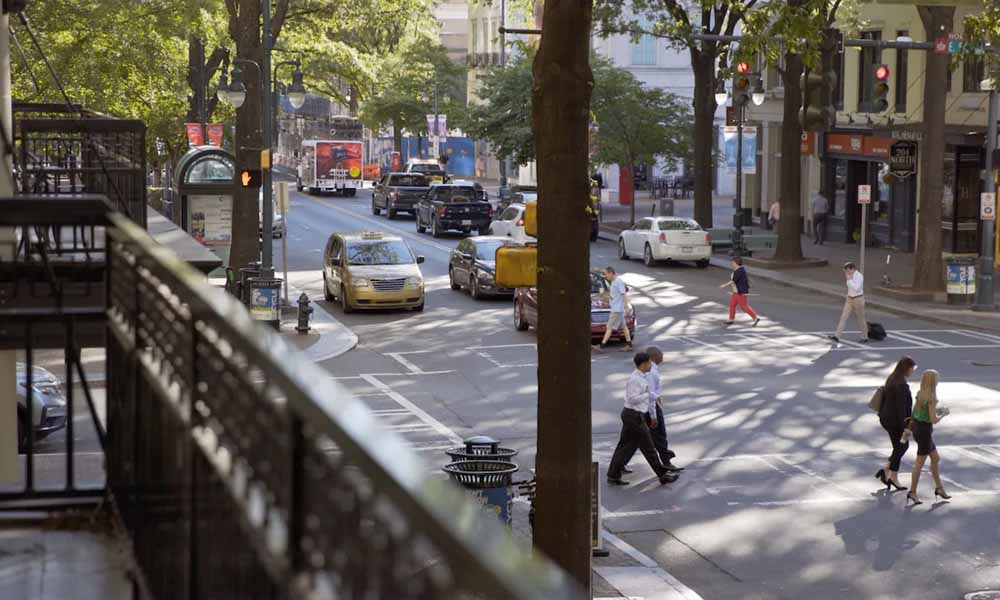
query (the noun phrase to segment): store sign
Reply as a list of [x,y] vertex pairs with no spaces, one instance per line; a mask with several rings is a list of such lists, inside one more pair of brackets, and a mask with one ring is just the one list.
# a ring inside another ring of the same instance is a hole
[[980,219],[984,221],[995,221],[996,205],[996,193],[985,193],[981,193],[981,204]]
[[858,185],[858,203],[866,205],[871,203],[871,185]]
[[867,156],[884,159],[890,158],[890,150],[893,140],[889,138],[866,136],[863,141],[863,154]]
[[827,151],[831,153],[870,157],[884,160],[888,160],[890,156],[890,148],[894,140],[887,137],[850,134],[827,134],[826,139]]
[[939,38],[934,41],[934,50],[935,54],[944,55],[948,54],[948,40],[945,38]]
[[899,178],[905,178],[915,174],[916,170],[917,144],[911,141],[898,141],[893,143],[890,149],[889,166],[890,173]]

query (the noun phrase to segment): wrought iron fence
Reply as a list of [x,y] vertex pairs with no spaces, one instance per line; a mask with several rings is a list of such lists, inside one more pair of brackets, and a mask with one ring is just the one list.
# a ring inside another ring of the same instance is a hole
[[[142,595],[172,599],[289,597],[371,599],[576,598],[579,590],[562,572],[510,538],[510,533],[488,518],[449,482],[428,477],[428,469],[400,439],[380,428],[367,407],[265,327],[252,321],[239,301],[217,289],[128,218],[97,206],[88,224],[107,219],[103,234],[107,315],[105,460],[108,494],[129,536],[140,573]],[[32,211],[6,212],[17,202],[0,200],[0,224],[32,229]],[[9,326],[13,313],[0,313],[0,327]]]

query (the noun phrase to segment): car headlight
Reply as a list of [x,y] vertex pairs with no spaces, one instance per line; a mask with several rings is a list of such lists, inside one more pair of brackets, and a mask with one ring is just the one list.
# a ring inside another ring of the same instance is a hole
[[419,289],[422,287],[423,283],[422,279],[419,277],[408,277],[405,281],[405,288],[410,289]]
[[372,286],[369,280],[364,278],[352,278],[352,286],[356,288],[367,288]]
[[478,269],[477,272],[477,277],[481,280],[486,280],[488,281],[494,279],[494,274],[492,271],[485,269]]

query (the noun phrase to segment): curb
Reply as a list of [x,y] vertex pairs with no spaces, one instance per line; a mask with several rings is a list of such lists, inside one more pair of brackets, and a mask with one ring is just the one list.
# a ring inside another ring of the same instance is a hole
[[[317,363],[332,359],[342,355],[354,349],[360,343],[357,335],[316,302],[311,300],[311,305],[314,310],[310,324],[310,335],[319,334],[319,340],[307,347],[300,350],[307,358]],[[289,300],[297,297],[303,292],[289,283],[288,288]],[[282,321],[282,325],[289,324],[292,331],[297,323],[297,318],[286,321]]]
[[[912,318],[918,318],[925,321],[994,333],[1000,331],[1000,329],[949,318],[898,304],[894,301],[883,299],[876,295],[866,295],[866,307],[872,307],[894,315]],[[796,289],[814,292],[839,299],[845,297],[842,289],[821,282],[801,281],[787,277],[782,274],[758,267],[747,266],[746,269],[751,276]],[[729,270],[728,258],[724,259],[713,256],[710,260],[710,265]]]

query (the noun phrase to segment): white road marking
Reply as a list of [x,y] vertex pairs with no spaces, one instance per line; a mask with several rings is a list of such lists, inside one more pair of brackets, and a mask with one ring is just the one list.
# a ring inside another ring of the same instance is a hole
[[450,248],[419,235],[414,230],[406,231],[389,224],[387,222],[374,219],[350,210],[345,209],[332,202],[318,198],[314,198],[311,200],[325,205],[339,212],[347,214],[354,218],[368,223],[374,226],[374,231],[390,230],[412,240],[441,250],[450,254],[453,248]]
[[509,348],[532,347],[537,350],[537,343],[520,343],[518,344],[495,345],[473,346],[464,348],[471,351],[476,350],[503,349]]
[[461,444],[462,438],[443,424],[434,418],[422,409],[381,381],[375,375],[362,374],[360,377],[371,385],[381,390],[390,398],[404,408],[408,410],[415,416],[431,427],[438,433],[453,443],[457,445]]
[[[681,598],[685,600],[703,600],[699,595],[666,572],[653,560],[620,538],[609,531],[605,531],[604,536],[607,541],[627,554],[642,565],[645,569],[645,574],[653,576],[670,586],[674,594],[670,595],[660,595],[661,598]],[[631,587],[630,583],[643,574],[635,568],[618,568],[626,571],[613,571],[606,567],[595,567],[599,574],[620,591],[626,591],[621,589]],[[644,581],[643,585],[647,585]]]
[[673,506],[673,507],[665,509],[644,510],[634,511],[621,511],[615,512],[605,511],[602,518],[609,519],[624,518],[650,516],[655,516],[680,511],[681,507]]
[[[968,447],[952,447],[960,453],[976,461],[992,467],[1000,469],[1000,460],[993,460],[974,452]],[[948,448],[943,446],[940,448]]]
[[[367,374],[376,377],[394,377],[416,375],[435,375],[450,374],[455,372],[455,370],[440,370],[438,371],[422,371],[419,373],[406,372],[408,373],[379,373]],[[363,375],[355,375],[351,376],[333,376],[329,379],[338,381],[343,380],[356,380],[363,379]]]
[[[419,367],[401,355],[405,353],[386,353],[387,356],[397,361],[406,368],[413,374],[423,374],[423,370]],[[427,350],[425,351],[418,351],[406,352],[405,354],[432,352]]]
[[793,462],[786,457],[781,457],[776,460],[797,470],[807,476],[818,480],[829,486],[836,488],[849,494],[853,491],[837,483],[797,463]]
[[973,330],[956,330],[955,333],[976,339],[985,340],[1000,344],[1000,337]]

